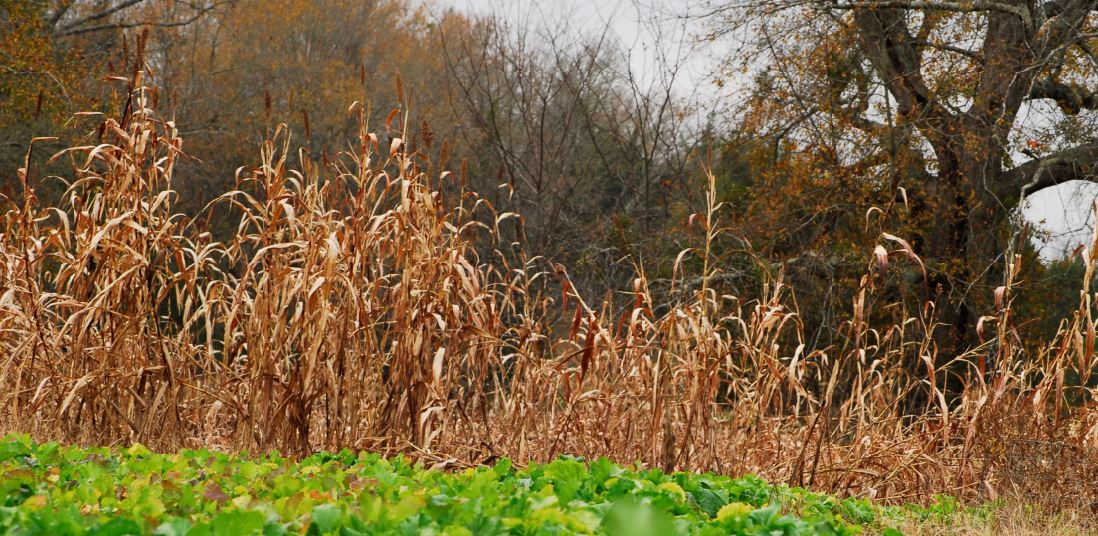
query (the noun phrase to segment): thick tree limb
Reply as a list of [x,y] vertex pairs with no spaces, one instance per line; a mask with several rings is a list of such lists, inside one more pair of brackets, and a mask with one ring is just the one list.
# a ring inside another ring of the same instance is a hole
[[1098,92],[1090,91],[1078,84],[1069,84],[1045,78],[1034,82],[1029,93],[1028,99],[1049,99],[1054,100],[1063,112],[1070,115],[1075,115],[1084,109],[1091,110],[1098,109]]
[[987,30],[982,46],[984,61],[980,72],[976,95],[973,104],[968,113],[969,127],[981,137],[989,136],[999,126],[999,137],[1003,136],[1008,123],[1012,123],[1034,78],[1040,73],[1029,66],[1041,61],[1036,55],[1024,23],[1011,16],[998,12],[987,14]]
[[1098,181],[1098,142],[1067,149],[1026,163],[1004,172],[998,194],[1004,199],[1018,199],[1068,181],[1077,180]]
[[966,13],[996,11],[1016,16],[1021,19],[1028,28],[1033,29],[1033,17],[1028,8],[1023,4],[1014,4],[984,0],[972,0],[964,2],[950,1],[903,0],[853,1],[829,4],[825,7],[833,9],[851,10],[856,9],[884,9],[933,10]]
[[[1045,19],[1050,19],[1060,15],[1069,10],[1074,9],[1079,2],[1078,0],[1054,0],[1043,3],[1038,8]],[[1091,6],[1084,9],[1092,10],[1096,9],[1096,6]]]
[[73,6],[73,0],[67,0],[62,2],[50,16],[48,20],[48,26],[52,28],[58,24],[58,23]]
[[858,27],[863,48],[868,58],[899,102],[902,114],[920,113],[925,105],[932,102],[929,89],[922,77],[920,57],[913,45],[911,36],[895,10],[872,10],[855,10],[855,23]]

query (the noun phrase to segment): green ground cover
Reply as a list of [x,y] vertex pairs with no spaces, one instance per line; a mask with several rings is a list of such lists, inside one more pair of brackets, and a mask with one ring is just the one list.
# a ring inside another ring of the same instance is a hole
[[65,447],[53,443],[35,444],[25,437],[11,436],[0,441],[0,534],[117,535],[366,534],[626,534],[633,536],[672,534],[749,534],[770,535],[899,533],[886,527],[887,510],[858,499],[840,499],[799,489],[769,484],[756,477],[731,478],[706,474],[673,473],[619,466],[604,460],[588,462],[567,458],[519,469],[508,462],[455,472],[431,470],[400,457],[389,459],[366,453],[317,454],[296,462],[276,454],[253,456],[194,450],[158,455],[139,445],[123,449]]

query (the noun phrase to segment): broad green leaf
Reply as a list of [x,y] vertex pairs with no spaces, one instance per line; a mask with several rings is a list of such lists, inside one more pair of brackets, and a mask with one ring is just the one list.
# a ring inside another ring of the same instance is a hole
[[739,502],[732,502],[720,508],[716,515],[716,519],[719,521],[723,521],[729,519],[744,518],[755,509],[749,505]]
[[339,506],[332,504],[323,504],[315,507],[312,511],[311,518],[313,523],[317,528],[321,534],[328,534],[338,529],[342,524],[343,511]]
[[265,524],[265,519],[261,512],[249,511],[230,510],[221,513],[213,518],[210,524],[213,536],[248,535],[257,534],[261,532]]
[[583,463],[574,460],[560,459],[549,464],[545,470],[545,476],[552,484],[561,502],[566,503],[574,498],[587,476],[587,468]]
[[138,523],[130,519],[122,518],[115,518],[91,533],[97,536],[139,536],[145,532]]
[[153,532],[153,536],[186,536],[192,525],[188,520],[180,518],[174,518],[159,525]]

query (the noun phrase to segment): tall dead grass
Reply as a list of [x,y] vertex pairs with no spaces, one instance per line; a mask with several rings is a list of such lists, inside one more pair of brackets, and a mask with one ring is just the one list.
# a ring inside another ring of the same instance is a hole
[[[882,233],[837,346],[808,349],[804,341],[791,290],[777,277],[762,282],[759,300],[723,295],[711,283],[721,272],[709,248],[723,231],[712,185],[708,211],[691,219],[700,232],[699,245],[678,256],[671,307],[658,307],[641,268],[624,304],[588,304],[572,291],[565,268],[509,253],[482,260],[473,245],[491,243],[511,218],[461,188],[461,176],[428,173],[400,136],[384,141],[370,130],[358,105],[361,134],[348,150],[323,166],[292,150],[290,135],[280,129],[262,146],[258,165],[239,169],[237,187],[207,208],[240,214],[236,237],[222,244],[174,209],[175,164],[185,157],[176,125],[156,116],[139,72],[128,84],[128,102],[120,116],[102,119],[89,144],[64,150],[53,158],[71,163],[71,176],[39,178],[30,162],[20,172],[24,197],[7,201],[0,231],[0,429],[84,443],[140,442],[163,449],[198,445],[297,452],[344,447],[405,452],[441,466],[483,462],[505,455],[521,462],[567,453],[643,462],[652,466],[738,473],[750,471],[790,483],[890,500],[916,500],[940,491],[975,498],[1019,493],[1070,506],[1092,508],[1097,413],[1074,400],[1090,400],[1086,383],[1095,365],[1095,297],[1083,291],[1077,312],[1038,356],[1026,353],[1011,331],[1012,280],[996,292],[998,313],[980,320],[988,343],[948,362],[935,352],[933,306],[905,312],[894,326],[870,326],[876,281],[899,263],[918,268],[920,260],[903,239]],[[65,194],[59,206],[41,206],[34,190],[50,180],[64,182]],[[940,387],[949,375],[963,386],[949,400]],[[1097,249],[1091,249],[1084,288],[1090,288]],[[701,273],[686,273],[689,257],[700,259]]]

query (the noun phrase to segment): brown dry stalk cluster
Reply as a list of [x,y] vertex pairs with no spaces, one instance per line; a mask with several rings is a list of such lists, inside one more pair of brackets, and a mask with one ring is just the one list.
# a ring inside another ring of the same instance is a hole
[[[698,247],[681,255],[676,280],[683,299],[657,308],[644,277],[638,276],[624,306],[587,304],[571,290],[565,269],[488,247],[512,214],[497,215],[450,176],[428,174],[399,138],[382,141],[364,125],[356,149],[321,167],[300,153],[301,169],[292,169],[289,136],[280,131],[262,146],[260,165],[240,170],[237,190],[225,193],[209,210],[232,210],[241,215],[236,236],[221,244],[173,209],[173,171],[184,154],[175,124],[157,118],[139,76],[130,82],[130,99],[120,117],[103,120],[90,145],[67,149],[53,158],[72,162],[72,176],[45,178],[23,168],[24,198],[6,201],[0,235],[0,431],[25,431],[41,439],[100,444],[140,442],[158,449],[204,446],[299,453],[345,447],[404,453],[441,466],[484,463],[505,455],[520,463],[568,454],[732,474],[755,472],[774,480],[897,501],[923,499],[938,491],[980,499],[1015,493],[1093,505],[1095,413],[1086,403],[1089,372],[1094,369],[1095,317],[1091,295],[1084,293],[1077,313],[1040,355],[1025,355],[1010,330],[1010,281],[1000,291],[1000,314],[980,321],[989,342],[946,363],[935,351],[931,306],[893,326],[869,327],[866,295],[887,264],[917,261],[912,252],[877,249],[839,346],[806,349],[790,291],[779,281],[761,281],[763,298],[749,301],[722,295],[707,282],[719,272],[707,252],[720,230],[711,187],[709,212],[691,219],[704,235]],[[60,206],[41,206],[34,192],[46,180],[64,180],[67,188]],[[687,274],[682,259],[704,258],[702,273]],[[886,234],[883,247],[904,243]],[[959,388],[943,393],[946,376]]]

